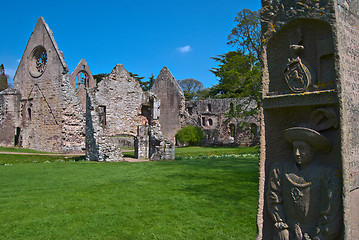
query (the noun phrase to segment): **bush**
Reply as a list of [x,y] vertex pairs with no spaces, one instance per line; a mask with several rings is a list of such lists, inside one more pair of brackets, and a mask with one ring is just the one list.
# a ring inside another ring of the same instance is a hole
[[188,144],[189,146],[198,145],[199,145],[204,138],[204,133],[200,127],[192,126],[193,125],[188,125],[178,131],[176,135],[176,139],[182,144]]

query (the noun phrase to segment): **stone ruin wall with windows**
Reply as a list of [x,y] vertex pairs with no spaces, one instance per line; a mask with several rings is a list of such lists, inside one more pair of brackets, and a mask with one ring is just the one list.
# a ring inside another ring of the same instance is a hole
[[[67,66],[62,53],[58,48],[51,31],[41,16],[37,22],[34,30],[29,40],[14,77],[14,88],[19,92],[18,99],[14,104],[19,104],[14,108],[18,111],[6,125],[13,124],[13,131],[5,133],[14,136],[10,138],[4,135],[0,138],[7,138],[9,142],[27,148],[52,152],[81,152],[84,148],[84,117],[82,113],[82,106],[69,82],[69,75]],[[5,92],[5,98],[10,98],[10,95]]]
[[[259,123],[257,118],[252,116],[245,117],[244,119],[234,118],[235,117],[229,118],[227,115],[230,109],[234,107],[242,101],[235,99],[210,99],[206,100],[200,100],[186,101],[185,109],[186,109],[185,113],[183,116],[182,126],[189,125],[200,126],[206,134],[204,145],[222,145],[245,146],[251,146],[258,143],[258,127]],[[241,127],[242,122],[248,123],[247,126]],[[255,105],[251,104],[253,108]]]
[[[204,145],[222,145],[249,146],[257,144],[259,135],[258,130],[259,122],[257,118],[250,116],[243,119],[235,118],[228,119],[226,115],[230,109],[231,105],[234,107],[242,101],[234,99],[216,99],[202,100],[186,101],[182,90],[168,68],[164,67],[160,72],[153,86],[150,91],[156,94],[161,101],[161,117],[159,119],[164,136],[175,143],[175,135],[177,131],[187,125],[192,125],[201,127],[205,131],[206,137]],[[239,126],[243,122],[248,123],[246,128]],[[250,107],[256,107],[253,102]]]
[[126,137],[135,144],[137,158],[148,158],[155,160],[174,159],[174,147],[169,140],[165,139],[162,135],[158,121],[159,113],[159,101],[157,97],[149,92],[144,92],[140,86],[139,82],[135,79],[124,69],[123,65],[117,64],[110,75],[106,77],[98,84],[97,88],[89,89],[87,98],[86,125],[86,148],[88,160],[111,161],[116,161],[123,160],[121,149],[123,146],[123,139]]
[[[86,151],[88,160],[104,160],[108,161],[123,160],[121,150],[124,147],[136,148],[135,155],[140,158],[150,158],[154,160],[174,159],[174,136],[179,129],[187,124],[192,124],[202,127],[207,134],[206,144],[252,145],[251,141],[247,136],[248,131],[238,130],[238,119],[232,119],[228,120],[225,114],[230,106],[230,100],[209,100],[185,102],[182,90],[167,67],[163,68],[158,76],[154,85],[150,92],[144,92],[137,81],[129,75],[122,65],[116,65],[111,74],[100,82],[97,87],[86,60],[82,59],[72,73],[70,74],[62,53],[58,48],[51,31],[41,16],[29,40],[14,77],[14,88],[0,92],[0,128],[2,133],[0,137],[0,145],[9,147],[16,146],[43,151],[65,153],[78,153]],[[251,122],[255,121],[250,118],[243,121]],[[161,105],[161,115],[159,110]]]

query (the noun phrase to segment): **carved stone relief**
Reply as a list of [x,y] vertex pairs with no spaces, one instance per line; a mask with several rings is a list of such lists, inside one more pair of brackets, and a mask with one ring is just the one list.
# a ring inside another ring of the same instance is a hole
[[338,120],[332,108],[327,107],[317,109],[312,112],[308,125],[309,127],[293,127],[286,129],[284,135],[287,141],[291,143],[293,148],[294,162],[293,160],[275,163],[270,172],[267,195],[268,210],[273,221],[274,234],[273,239],[290,240],[305,240],[335,239],[340,232],[342,223],[341,184],[341,177],[335,169],[319,164],[316,160],[316,154],[326,154],[331,151],[331,142],[323,135],[319,131],[325,130],[338,126]]
[[332,33],[331,28],[329,24],[319,20],[297,19],[291,22],[274,35],[268,43],[267,53],[269,62],[268,66],[269,76],[271,80],[269,87],[269,93],[266,95],[278,95],[318,91],[335,89],[335,75],[334,52]]

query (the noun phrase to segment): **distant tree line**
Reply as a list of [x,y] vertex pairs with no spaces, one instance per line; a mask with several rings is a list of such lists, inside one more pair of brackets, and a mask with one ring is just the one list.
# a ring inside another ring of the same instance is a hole
[[3,64],[1,64],[0,67],[0,91],[2,91],[8,88],[8,81],[9,77],[5,72],[5,68]]

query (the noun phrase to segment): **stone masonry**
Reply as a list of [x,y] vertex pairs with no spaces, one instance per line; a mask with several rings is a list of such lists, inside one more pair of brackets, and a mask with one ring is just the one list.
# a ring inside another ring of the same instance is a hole
[[[20,140],[23,147],[42,151],[74,153],[83,151],[84,147],[84,118],[82,114],[82,106],[69,82],[68,68],[64,60],[64,56],[59,50],[53,36],[52,32],[41,16],[37,22],[34,30],[29,40],[17,70],[14,77],[14,87],[20,94],[20,101],[13,104],[20,104],[14,108],[19,112],[15,116],[13,123],[16,136]],[[4,133],[0,138],[9,138]]]
[[76,94],[79,99],[80,100],[83,107],[83,111],[85,114],[86,110],[86,89],[92,88],[96,87],[96,83],[92,75],[90,68],[87,63],[85,59],[81,59],[81,60],[70,76],[70,82],[71,86],[75,89]]
[[262,0],[262,10],[261,15],[263,48],[262,53],[263,70],[262,79],[263,86],[262,91],[263,103],[261,113],[261,127],[259,177],[259,199],[257,220],[258,232],[257,239],[359,239],[359,212],[356,205],[359,199],[359,136],[357,132],[359,113],[358,82],[359,76],[359,1],[355,0],[281,1]]
[[[150,145],[155,142],[151,139],[154,123],[158,122],[159,110],[159,104],[156,96],[148,92],[144,92],[137,81],[119,64],[115,66],[110,75],[106,77],[98,84],[97,88],[89,89],[87,99],[87,111],[86,116],[87,126],[86,130],[87,156],[88,160],[109,161],[118,161],[123,159],[118,138],[124,135],[132,136],[134,140],[137,136],[142,143],[147,141],[143,139],[147,137]],[[138,156],[152,158],[153,152],[150,147],[147,154],[137,148],[136,153],[141,152]],[[154,131],[161,136],[160,128]],[[144,146],[141,144],[137,144],[137,147]]]
[[43,151],[65,153],[76,153],[87,152],[87,159],[99,161],[123,161],[121,150],[124,147],[136,147],[136,156],[156,160],[174,159],[175,133],[187,124],[192,124],[202,127],[207,133],[206,144],[250,145],[254,143],[249,131],[239,129],[238,124],[242,121],[250,123],[253,131],[256,127],[254,118],[238,119],[227,119],[226,114],[233,100],[210,100],[185,102],[184,94],[168,68],[164,67],[159,74],[150,92],[144,92],[137,81],[129,75],[122,65],[116,65],[110,75],[102,80],[97,87],[86,60],[82,59],[70,75],[62,52],[59,49],[50,29],[42,17],[40,17],[28,42],[14,78],[14,89],[6,89],[0,93],[0,127],[2,131],[0,142],[1,146],[16,146]]
[[175,136],[178,130],[181,129],[181,119],[184,112],[185,104],[185,98],[182,90],[178,84],[176,80],[167,67],[163,67],[155,81],[155,82],[150,91],[154,93],[161,101],[161,114],[160,121],[161,127],[164,137],[170,140],[175,144]]
[[[243,101],[236,99],[210,99],[206,100],[200,100],[186,101],[186,109],[184,115],[183,114],[182,126],[189,125],[200,126],[206,133],[205,145],[222,145],[245,146],[251,146],[257,144],[258,140],[258,119],[254,116],[247,116],[243,119],[228,116],[228,112]],[[251,108],[255,107],[255,103],[250,103]],[[242,126],[240,125],[247,122],[246,126]]]

